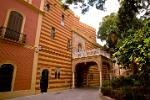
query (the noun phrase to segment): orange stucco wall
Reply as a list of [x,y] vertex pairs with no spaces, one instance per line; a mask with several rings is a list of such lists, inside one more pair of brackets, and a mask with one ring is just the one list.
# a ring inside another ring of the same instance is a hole
[[[19,0],[0,0],[0,26],[4,26],[4,24],[6,19],[7,13],[9,9],[15,10],[19,12],[25,16],[25,23],[23,31],[24,34],[26,34],[26,42],[24,45],[20,45],[16,43],[12,43],[12,42],[6,40],[0,39],[0,64],[9,63],[14,65],[16,69],[16,73],[14,85],[14,91],[17,90],[27,90],[31,88],[32,69],[33,65],[34,50],[33,48],[35,40],[36,32],[37,28],[38,16],[38,12],[34,10],[33,11],[31,7],[28,7],[29,4],[27,2]],[[34,5],[38,7],[40,6],[40,0],[37,1],[33,0]],[[27,48],[30,47],[32,48]]]
[[[77,18],[71,10],[64,10],[62,6],[58,0],[47,0],[47,1],[50,5],[50,10],[48,11],[44,11],[44,13],[42,19],[42,23],[40,37],[39,43],[42,49],[39,52],[38,59],[38,63],[36,81],[36,92],[39,92],[40,90],[40,81],[42,70],[47,69],[49,70],[49,80],[48,91],[60,89],[65,88],[71,88],[72,84],[72,57],[71,52],[73,52],[73,48],[74,46],[72,43],[72,48],[71,48],[68,50],[67,46],[68,40],[72,40],[74,31],[75,32],[78,33],[75,30],[79,31],[79,34],[83,34],[81,35],[84,36],[88,37],[93,43],[88,43],[90,41],[86,41],[87,43],[87,45],[86,47],[90,49],[96,47],[92,44],[96,43],[96,38],[90,38],[91,35],[96,35],[96,30],[93,28],[85,24],[80,22],[78,16]],[[55,71],[58,66],[60,69],[60,79],[55,79]],[[56,30],[55,37],[53,40],[51,37],[51,31],[52,27],[55,27]],[[61,16],[64,15],[64,26],[61,25]]]

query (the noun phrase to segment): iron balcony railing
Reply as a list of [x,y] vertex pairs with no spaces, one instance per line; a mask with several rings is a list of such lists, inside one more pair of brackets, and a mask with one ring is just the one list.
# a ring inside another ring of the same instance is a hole
[[99,56],[99,55],[103,56],[107,58],[110,58],[110,54],[105,51],[100,49],[101,48],[96,48],[98,49],[86,50],[78,52],[73,52],[73,59],[85,57],[92,56]]
[[12,29],[4,27],[0,27],[0,38],[8,40],[15,42],[24,44],[26,41],[26,34],[23,34]]

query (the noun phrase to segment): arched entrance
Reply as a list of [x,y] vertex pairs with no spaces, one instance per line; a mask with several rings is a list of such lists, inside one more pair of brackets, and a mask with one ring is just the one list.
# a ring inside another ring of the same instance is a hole
[[85,85],[84,82],[85,77],[86,77],[88,67],[87,69],[87,67],[84,63],[81,63],[77,64],[75,71],[76,69],[75,80],[75,86],[78,87],[83,87]]
[[75,86],[76,88],[85,87],[98,87],[100,83],[99,84],[100,80],[99,82],[100,77],[99,79],[99,74],[98,65],[94,62],[88,62],[84,63],[78,63],[75,68]]
[[[95,86],[99,86],[100,89],[102,86],[102,84],[103,80],[107,79],[111,79],[111,70],[112,66],[111,64],[111,60],[103,56],[91,56],[87,57],[77,58],[73,59],[72,68],[72,88],[79,87],[77,86],[84,87],[86,83],[86,86],[91,87]],[[86,76],[86,78],[82,77],[85,76]],[[85,71],[82,71],[83,70]]]
[[42,72],[42,74],[40,82],[40,88],[42,93],[45,92],[47,92],[48,87],[48,83],[49,73],[48,69],[44,69]]
[[0,66],[0,92],[4,92],[11,91],[12,85],[12,81],[14,69],[13,65],[9,64],[4,64]]

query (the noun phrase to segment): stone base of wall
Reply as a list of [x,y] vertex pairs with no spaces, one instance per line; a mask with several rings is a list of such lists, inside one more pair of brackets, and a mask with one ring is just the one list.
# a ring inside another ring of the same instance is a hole
[[22,96],[33,95],[35,93],[30,90],[19,90],[21,91],[17,91],[5,92],[0,92],[0,100],[8,99],[17,97]]

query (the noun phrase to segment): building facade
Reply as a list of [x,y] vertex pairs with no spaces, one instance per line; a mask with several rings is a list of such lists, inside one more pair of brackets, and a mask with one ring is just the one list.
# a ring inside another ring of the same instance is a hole
[[79,22],[79,25],[74,27],[73,31],[72,44],[73,49],[72,54],[72,85],[73,89],[75,87],[101,87],[104,80],[110,80],[111,78],[111,74],[112,64],[110,59],[110,55],[104,51],[100,45],[96,43],[96,30],[93,28],[83,23]]
[[[116,63],[113,63],[113,65],[112,74],[113,78],[118,78],[123,76],[126,77],[130,75],[132,75],[132,70],[131,69],[127,69],[123,68],[123,66]],[[131,68],[132,68],[132,67],[131,66]]]
[[39,24],[39,16],[42,15],[42,11],[40,10],[41,4],[41,0],[1,0],[0,3],[0,54],[0,99],[5,98],[9,98],[17,96],[33,94],[34,92],[34,81],[31,80],[35,79],[33,77],[33,73],[35,73],[34,65],[35,61],[34,57],[35,53],[35,39],[37,34],[39,34],[38,30]]
[[[46,88],[46,92],[47,91],[62,89],[69,88],[71,87],[72,75],[72,70],[71,66],[72,62],[71,56],[71,47],[70,49],[71,43],[71,39],[72,35],[71,26],[73,26],[73,22],[74,14],[69,10],[65,10],[60,2],[56,0],[46,0],[44,4],[44,14],[42,18],[42,23],[40,36],[39,43],[40,47],[41,47],[38,53],[38,63],[36,80],[36,84],[35,89],[36,87],[36,92],[38,93],[44,88]],[[44,87],[43,85],[44,83]]]
[[39,42],[40,50],[36,53],[38,53],[38,60],[36,80],[36,86],[35,84],[36,93],[44,92],[63,89],[73,88],[77,87],[94,86],[101,86],[103,80],[110,79],[111,62],[110,61],[109,54],[103,51],[101,46],[96,43],[96,30],[93,28],[79,21],[79,17],[76,17],[72,11],[68,9],[65,9],[64,5],[62,4],[57,0],[45,0],[44,5],[44,13],[42,19],[42,23],[40,37]]

